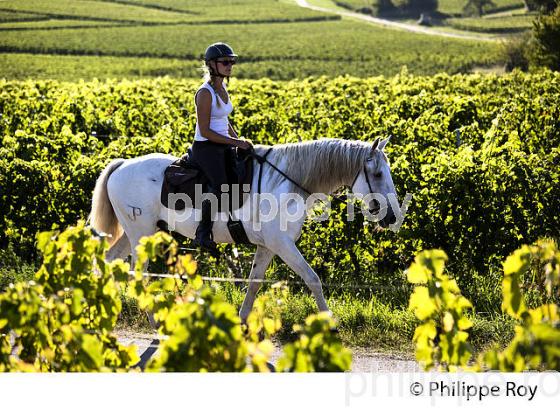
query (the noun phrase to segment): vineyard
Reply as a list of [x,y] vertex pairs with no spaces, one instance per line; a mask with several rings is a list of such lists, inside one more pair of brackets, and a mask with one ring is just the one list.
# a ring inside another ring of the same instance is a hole
[[[348,369],[349,356],[340,343],[411,352],[414,344],[425,363],[443,363],[446,369],[467,364],[470,350],[483,354],[490,346],[509,347],[501,353],[485,353],[483,367],[519,370],[513,357],[530,336],[557,343],[558,251],[554,242],[540,242],[532,248],[521,248],[546,237],[557,241],[560,230],[560,74],[549,71],[492,76],[439,74],[429,77],[411,75],[404,68],[396,77],[354,78],[310,78],[298,81],[231,80],[229,88],[235,109],[230,121],[241,135],[263,145],[327,137],[366,140],[393,135],[387,151],[398,196],[411,193],[413,197],[400,232],[377,231],[360,219],[345,221],[344,205],[337,205],[329,221],[307,223],[298,246],[322,281],[339,328],[337,336],[331,332],[332,320],[321,315],[305,319],[315,308],[307,290],[281,261],[274,261],[266,278],[289,283],[264,293],[247,336],[242,335],[236,315],[244,291],[230,284],[204,286],[197,274],[213,276],[246,275],[250,266],[250,247],[240,247],[234,266],[196,256],[196,263],[174,247],[190,243],[185,238],[161,236],[147,240],[144,260],[151,259],[150,270],[163,272],[172,269],[191,278],[187,284],[172,280],[147,284],[139,278],[128,279],[124,263],[103,264],[104,245],[79,226],[57,236],[43,232],[75,225],[88,215],[95,179],[111,158],[130,158],[156,151],[181,156],[191,144],[196,119],[192,97],[200,81],[169,79],[77,82],[0,80],[0,208],[4,213],[0,230],[0,328],[3,334],[1,366],[7,368],[55,370],[126,369],[135,363],[134,353],[122,348],[110,334],[115,326],[141,322],[141,309],[153,309],[169,340],[158,359],[149,365],[154,370],[171,370],[177,362],[194,366],[175,370],[216,369],[188,360],[180,345],[205,346],[201,335],[216,334],[215,348],[202,355],[210,361],[217,356],[227,358],[223,370],[263,369],[272,335],[287,343],[279,369],[295,370]],[[17,331],[21,362],[10,362],[5,328]],[[522,368],[559,368],[553,348],[544,361],[528,358]],[[16,314],[18,302],[35,306],[24,319]],[[427,292],[435,299],[433,309],[418,312]],[[220,332],[208,323],[207,311],[220,315]],[[90,356],[78,359],[71,353],[86,345]],[[445,356],[443,338],[458,353]],[[439,253],[418,254],[425,249],[440,249]],[[470,345],[466,346],[465,331],[470,328]],[[436,292],[437,282],[450,284]],[[208,311],[197,310],[197,306],[210,306]],[[232,245],[221,248],[231,255]],[[513,259],[505,259],[521,247]]]
[[206,46],[218,38],[232,45],[240,54],[240,63],[236,68],[236,78],[267,78],[282,80],[324,75],[333,76],[348,74],[361,77],[397,74],[404,64],[413,74],[430,75],[443,71],[450,73],[469,72],[477,67],[493,66],[499,63],[497,52],[500,46],[495,42],[481,42],[431,36],[422,36],[342,19],[337,14],[316,12],[297,6],[294,2],[266,0],[243,0],[227,3],[200,1],[151,0],[111,1],[45,0],[13,1],[1,1],[0,12],[0,77],[16,79],[58,79],[63,80],[155,77],[167,75],[178,78],[195,78],[200,76],[201,56]]
[[[393,7],[387,7],[388,2],[370,2],[371,7],[364,7],[364,1],[358,0],[348,0],[344,1],[333,1],[333,5],[360,12],[407,21],[415,24],[421,13],[431,17],[429,24],[444,30],[455,29],[472,33],[489,33],[498,34],[505,37],[521,32],[528,31],[537,15],[534,11],[525,10],[525,3],[521,0],[500,0],[489,2],[485,2],[481,10],[482,15],[477,15],[477,11],[471,7],[464,8],[470,2],[461,0],[443,0],[427,2],[401,1],[392,1]],[[409,9],[402,7],[407,4],[415,4],[416,6]],[[326,5],[330,5],[330,1],[322,1]],[[386,5],[382,8],[380,4]]]

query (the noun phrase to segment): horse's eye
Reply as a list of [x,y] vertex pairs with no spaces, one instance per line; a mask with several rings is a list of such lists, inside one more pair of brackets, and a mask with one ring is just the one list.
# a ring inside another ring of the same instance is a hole
[[375,178],[380,178],[382,177],[382,173],[380,172],[375,174],[374,175]]

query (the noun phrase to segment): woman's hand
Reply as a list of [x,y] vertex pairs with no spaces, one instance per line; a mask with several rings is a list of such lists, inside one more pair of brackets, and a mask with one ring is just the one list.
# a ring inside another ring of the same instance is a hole
[[241,138],[236,140],[235,141],[235,146],[243,150],[251,150],[253,149],[253,145],[251,141],[247,139]]

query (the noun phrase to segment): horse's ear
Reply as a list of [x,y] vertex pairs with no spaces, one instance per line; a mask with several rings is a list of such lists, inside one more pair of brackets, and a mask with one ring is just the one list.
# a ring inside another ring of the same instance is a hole
[[387,139],[383,140],[379,143],[378,148],[379,150],[383,151],[388,142],[390,141],[391,137],[390,135]]
[[376,150],[378,148],[379,142],[379,138],[376,138],[372,145],[372,152]]

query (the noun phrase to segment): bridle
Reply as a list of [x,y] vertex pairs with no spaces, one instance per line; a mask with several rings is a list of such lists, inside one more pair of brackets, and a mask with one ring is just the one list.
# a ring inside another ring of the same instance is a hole
[[[359,176],[361,171],[365,172],[364,173],[365,178],[369,191],[370,194],[375,194],[371,185],[366,166],[366,163],[373,159],[373,157],[368,157],[364,162],[362,170],[359,170],[350,186],[350,188],[352,188],[356,182],[356,181]],[[375,199],[373,199],[374,203],[378,204],[377,205],[377,210],[373,209],[370,208],[370,213],[376,213],[379,209],[379,202]]]
[[356,182],[358,177],[359,177],[361,171],[363,170],[368,187],[371,194],[374,194],[368,175],[366,167],[366,162],[367,162],[373,159],[373,157],[368,157],[365,161],[363,165],[363,169],[358,171],[358,172],[353,180],[352,185],[351,183],[350,188],[352,188]]

